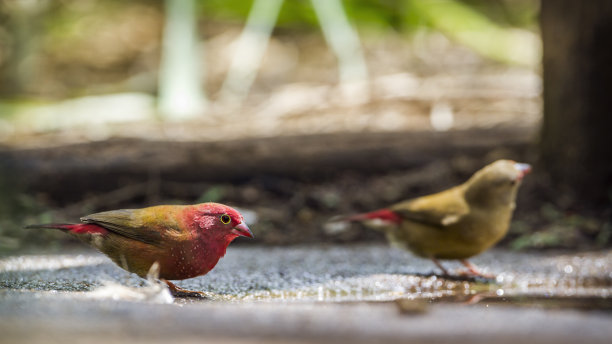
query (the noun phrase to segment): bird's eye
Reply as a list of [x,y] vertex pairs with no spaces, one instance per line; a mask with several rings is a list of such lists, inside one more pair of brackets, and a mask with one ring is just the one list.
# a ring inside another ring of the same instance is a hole
[[229,224],[231,221],[231,219],[229,215],[225,214],[224,214],[220,216],[220,219],[223,224]]

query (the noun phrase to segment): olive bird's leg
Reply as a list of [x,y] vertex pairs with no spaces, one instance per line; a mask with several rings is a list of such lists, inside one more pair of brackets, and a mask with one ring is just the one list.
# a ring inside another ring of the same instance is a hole
[[493,279],[497,277],[496,276],[491,274],[486,274],[480,271],[480,269],[476,266],[465,259],[461,259],[460,262],[466,267],[468,271],[467,272],[472,275],[489,279]]
[[167,280],[163,279],[161,280],[168,285],[171,294],[175,297],[186,297],[203,298],[207,298],[205,294],[203,293],[204,292],[187,290],[177,286],[173,283]]
[[443,275],[450,276],[448,270],[446,270],[436,258],[430,258],[437,267],[441,270],[442,270],[443,274]]

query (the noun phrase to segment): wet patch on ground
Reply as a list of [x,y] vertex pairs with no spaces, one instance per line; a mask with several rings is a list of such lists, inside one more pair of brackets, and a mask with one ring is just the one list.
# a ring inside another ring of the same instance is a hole
[[[208,298],[204,301],[237,302],[290,302],[315,303],[395,302],[401,311],[407,313],[441,303],[527,306],[531,307],[612,310],[612,252],[564,253],[525,253],[494,250],[478,257],[473,261],[487,272],[498,276],[494,280],[439,276],[435,274],[435,267],[428,261],[416,258],[406,252],[381,245],[361,245],[356,246],[304,247],[232,247],[214,270],[208,275],[176,283],[184,288],[205,291]],[[0,287],[6,291],[30,292],[40,295],[51,293],[68,297],[144,301],[168,303],[167,290],[158,284],[143,280],[118,268],[102,255],[88,251],[57,255],[25,255],[0,258]],[[196,299],[174,299],[178,305],[202,302]],[[458,268],[453,262],[447,265]]]

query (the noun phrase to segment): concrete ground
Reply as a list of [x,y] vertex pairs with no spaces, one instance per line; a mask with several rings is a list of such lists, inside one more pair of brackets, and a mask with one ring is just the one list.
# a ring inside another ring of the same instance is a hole
[[[90,251],[74,251],[57,254],[16,255],[0,258],[0,343],[42,343],[89,342],[93,343],[140,342],[154,343],[171,341],[176,343],[207,342],[236,343],[269,342],[394,342],[515,343],[520,340],[535,343],[608,343],[612,335],[612,252],[569,253],[565,252],[523,253],[495,250],[486,253],[472,260],[486,271],[498,275],[497,281],[449,279],[433,275],[434,265],[402,251],[379,245],[308,247],[253,247],[234,245],[213,271],[207,275],[176,283],[185,288],[207,291],[208,300],[172,299],[164,287],[154,282],[147,282],[118,268],[104,256]],[[458,264],[449,261],[447,267],[459,270]]]

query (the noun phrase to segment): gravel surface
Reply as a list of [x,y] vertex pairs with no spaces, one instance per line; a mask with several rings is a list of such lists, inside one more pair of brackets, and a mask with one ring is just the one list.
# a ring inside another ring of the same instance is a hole
[[[85,340],[91,342],[193,342],[203,340],[224,342],[331,342],[348,340],[366,342],[491,342],[502,343],[528,340],[533,343],[607,342],[612,334],[612,252],[569,253],[565,252],[523,253],[494,250],[473,259],[486,272],[498,274],[497,281],[450,279],[433,275],[433,264],[402,251],[378,245],[312,247],[251,247],[234,245],[213,271],[207,275],[176,283],[185,288],[207,291],[208,300],[172,299],[164,287],[154,282],[147,282],[118,268],[104,256],[90,251],[67,252],[63,254],[23,255],[0,258],[0,332],[5,333],[0,342],[64,342],[68,340]],[[450,269],[459,269],[459,264],[448,262]]]

